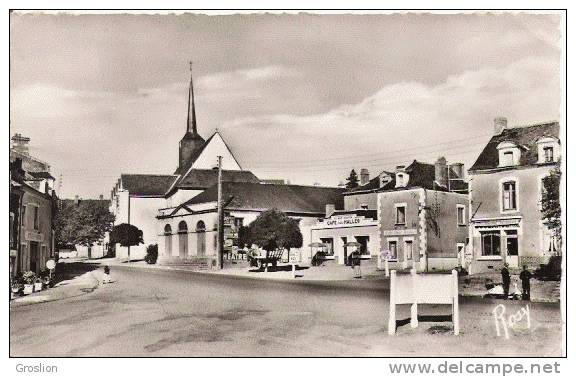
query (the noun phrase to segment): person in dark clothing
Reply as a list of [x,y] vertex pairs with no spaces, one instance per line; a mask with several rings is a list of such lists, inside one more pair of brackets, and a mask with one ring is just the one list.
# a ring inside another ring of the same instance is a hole
[[531,272],[526,269],[528,268],[524,265],[519,277],[522,283],[522,299],[525,300],[530,300],[530,280],[532,276]]
[[510,280],[510,274],[508,268],[508,264],[504,264],[504,266],[501,270],[502,282],[504,294],[504,299],[508,299],[509,294]]
[[361,261],[360,254],[358,250],[354,250],[350,255],[349,258],[350,264],[354,270],[354,274],[355,274],[354,278],[361,278],[361,270],[360,265]]

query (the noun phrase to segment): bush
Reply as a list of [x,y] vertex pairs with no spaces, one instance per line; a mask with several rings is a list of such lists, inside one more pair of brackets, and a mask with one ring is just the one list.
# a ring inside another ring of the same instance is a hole
[[37,277],[35,273],[31,271],[27,271],[22,275],[25,284],[32,284],[35,282],[36,278]]
[[152,244],[148,246],[146,250],[146,255],[144,259],[148,264],[155,264],[158,258],[158,245],[156,244]]

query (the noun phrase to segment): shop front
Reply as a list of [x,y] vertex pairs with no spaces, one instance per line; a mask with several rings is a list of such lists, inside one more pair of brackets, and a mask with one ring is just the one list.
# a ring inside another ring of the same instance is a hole
[[[327,219],[323,219],[310,227],[310,238],[313,244],[320,243],[325,245],[321,248],[325,255],[325,260],[331,260],[340,265],[348,264],[349,255],[357,247],[362,259],[368,260],[372,259],[376,260],[380,251],[380,246],[378,228],[378,223],[374,212],[373,217],[369,215],[361,215],[352,211],[346,212],[337,212]],[[310,258],[314,257],[315,250],[311,250]]]

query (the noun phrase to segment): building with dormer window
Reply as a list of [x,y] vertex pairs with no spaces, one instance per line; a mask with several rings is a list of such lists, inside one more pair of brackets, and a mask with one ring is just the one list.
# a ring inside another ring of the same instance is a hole
[[542,197],[542,182],[559,163],[561,154],[558,122],[549,122],[520,127],[509,127],[505,118],[495,118],[495,133],[469,170],[470,182],[470,221],[471,259],[470,272],[473,273],[498,269],[506,262],[513,268],[519,268],[524,264],[536,266],[547,261],[550,256],[560,254],[560,246],[554,236],[554,232],[541,220],[540,204]]

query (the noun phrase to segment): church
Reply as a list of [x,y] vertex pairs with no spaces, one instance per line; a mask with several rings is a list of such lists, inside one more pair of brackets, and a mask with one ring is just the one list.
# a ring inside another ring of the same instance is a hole
[[[299,220],[302,229],[324,217],[327,205],[339,209],[343,207],[342,188],[276,184],[266,184],[250,171],[244,170],[219,132],[215,131],[209,138],[205,139],[199,134],[195,112],[193,79],[191,74],[188,95],[188,110],[186,130],[179,144],[179,163],[173,174],[122,174],[112,190],[110,210],[116,215],[115,225],[126,223],[134,225],[143,231],[144,244],[127,248],[116,244],[116,258],[144,259],[147,245],[158,244],[159,252],[159,263],[173,265],[196,265],[210,266],[215,265],[217,228],[217,191],[218,171],[215,167],[219,155],[222,159],[222,196],[225,207],[225,247],[229,248],[234,244],[238,228],[251,222],[263,211],[276,208]],[[305,246],[310,235],[303,234]]]

